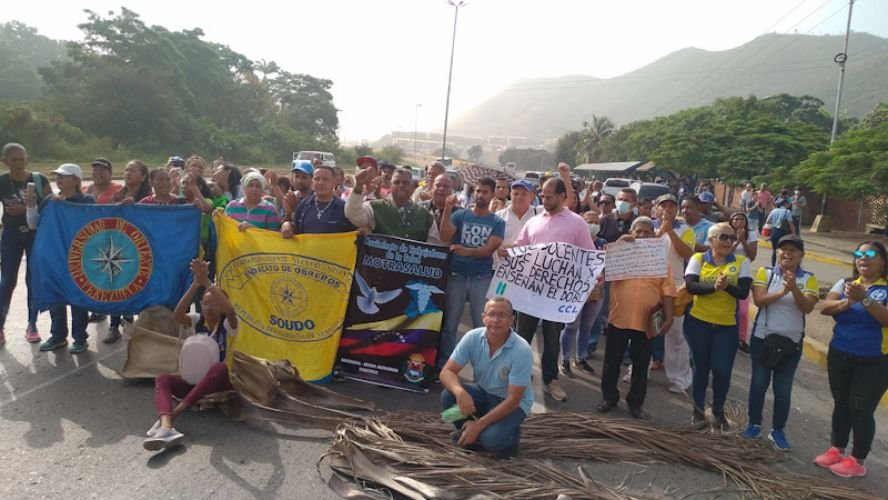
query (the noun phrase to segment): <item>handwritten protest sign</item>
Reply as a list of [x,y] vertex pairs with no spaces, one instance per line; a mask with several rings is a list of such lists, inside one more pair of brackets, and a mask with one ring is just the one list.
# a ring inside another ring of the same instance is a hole
[[659,278],[668,276],[668,264],[666,258],[666,242],[660,238],[649,238],[645,239],[638,239],[632,242],[618,241],[607,245],[605,275],[607,281],[617,281],[638,278]]
[[599,275],[604,268],[605,251],[584,249],[567,243],[549,243],[524,246],[510,249],[508,258],[499,263],[486,297],[502,296],[510,300],[515,310],[546,320],[564,323],[572,322],[580,312]]

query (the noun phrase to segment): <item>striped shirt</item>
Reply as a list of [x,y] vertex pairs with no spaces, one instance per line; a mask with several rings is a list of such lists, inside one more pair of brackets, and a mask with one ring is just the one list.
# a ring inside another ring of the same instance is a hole
[[242,198],[229,202],[225,210],[225,214],[235,220],[242,222],[247,222],[253,226],[258,228],[272,230],[276,231],[280,230],[281,222],[276,206],[268,201],[262,200],[252,209],[248,209],[245,203],[245,198]]

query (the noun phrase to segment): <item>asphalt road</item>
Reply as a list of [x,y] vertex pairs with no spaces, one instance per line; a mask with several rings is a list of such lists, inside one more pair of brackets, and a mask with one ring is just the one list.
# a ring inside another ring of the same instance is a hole
[[[124,381],[114,372],[124,364],[125,342],[106,346],[99,341],[108,321],[90,326],[90,350],[78,357],[63,350],[44,354],[22,338],[25,327],[24,286],[18,287],[6,327],[7,343],[0,356],[0,499],[65,498],[139,499],[144,498],[278,498],[314,499],[337,498],[325,485],[330,470],[318,461],[328,447],[331,435],[322,431],[291,428],[276,425],[234,423],[217,411],[186,413],[176,427],[187,435],[184,447],[156,454],[142,450],[143,435],[155,419],[152,381]],[[804,360],[797,374],[787,435],[795,449],[776,467],[858,486],[881,496],[888,473],[888,411],[881,407],[877,412],[878,430],[874,449],[868,461],[869,477],[854,481],[841,480],[810,464],[813,457],[828,447],[831,402],[824,370]],[[678,498],[724,485],[720,476],[688,467],[673,465],[604,464],[591,461],[581,464],[593,479],[614,486],[623,483],[632,491]],[[668,393],[663,371],[654,371],[645,408],[648,417],[661,427],[689,425],[691,406],[686,396]],[[412,408],[418,411],[440,411],[437,392],[426,395],[383,389],[351,381],[332,385],[334,389],[353,396],[375,401],[380,409]],[[564,404],[543,397],[538,369],[535,376],[536,411],[592,412],[600,397],[600,378],[583,374],[562,383],[570,398]],[[749,378],[749,358],[738,354],[730,397],[741,404],[745,401]],[[49,314],[40,315],[40,332],[49,332]],[[611,414],[616,418],[629,418],[623,403]],[[593,358],[593,364],[600,373],[601,354]],[[560,462],[556,464],[574,470],[578,463]],[[770,397],[766,405],[765,424],[770,420]]]

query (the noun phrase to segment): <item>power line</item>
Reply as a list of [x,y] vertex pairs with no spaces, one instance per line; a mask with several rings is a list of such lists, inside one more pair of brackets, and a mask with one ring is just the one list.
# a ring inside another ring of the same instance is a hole
[[[715,80],[708,81],[704,78],[697,82],[697,83],[656,109],[653,114],[655,116],[659,115],[662,111],[670,107],[676,102],[693,92],[695,92],[702,86],[710,86]],[[717,68],[712,71],[711,78],[721,79],[721,76],[716,76],[718,71],[728,65],[743,54],[744,50],[741,49]],[[789,29],[791,30],[798,26],[834,0],[827,0],[821,4]],[[761,52],[775,43],[780,38],[775,38],[770,42],[765,44],[746,58],[746,62],[753,56]],[[777,23],[775,23],[766,29],[765,34],[775,27]],[[796,5],[790,12],[790,13],[800,6]],[[784,19],[787,15],[783,15],[780,20]],[[745,47],[752,47],[748,45]]]

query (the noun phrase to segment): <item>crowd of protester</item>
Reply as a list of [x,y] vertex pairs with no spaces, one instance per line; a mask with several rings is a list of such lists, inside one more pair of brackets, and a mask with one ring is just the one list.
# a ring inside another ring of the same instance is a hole
[[[649,370],[664,368],[672,393],[690,393],[692,426],[713,425],[724,432],[732,426],[724,411],[737,351],[750,353],[752,368],[748,406],[749,425],[741,435],[754,440],[762,434],[764,397],[770,386],[775,396],[768,438],[778,450],[790,450],[787,428],[794,375],[800,358],[806,318],[819,300],[817,278],[802,267],[805,246],[798,234],[805,197],[785,190],[774,198],[763,183],[756,192],[749,183],[741,195],[741,210],[732,211],[717,201],[710,184],[689,185],[684,178],[667,181],[672,192],[647,201],[629,187],[614,194],[603,193],[601,181],[585,182],[571,177],[569,165],[561,164],[537,186],[524,179],[480,178],[458,194],[440,162],[427,165],[425,178],[416,183],[412,171],[365,156],[358,159],[354,176],[317,161],[294,161],[289,176],[280,178],[271,170],[240,168],[219,158],[211,166],[200,156],[171,157],[166,165],[153,169],[137,159],[125,164],[122,184],[112,182],[113,164],[101,157],[91,163],[92,184],[84,190],[81,166],[65,163],[53,171],[57,192],[45,176],[27,171],[27,150],[14,142],[3,147],[2,160],[10,171],[0,177],[0,195],[4,207],[0,259],[0,346],[7,341],[3,329],[22,258],[29,260],[42,208],[52,202],[193,205],[202,212],[201,233],[202,259],[191,263],[194,281],[173,312],[176,321],[216,340],[220,358],[196,381],[166,374],[156,379],[157,422],[149,429],[145,447],[154,450],[176,445],[185,437],[172,426],[178,415],[205,394],[231,386],[224,363],[227,339],[236,333],[239,322],[225,293],[213,285],[211,213],[218,209],[239,222],[240,231],[262,230],[279,232],[283,239],[302,234],[356,231],[383,234],[448,246],[453,256],[442,329],[438,368],[444,408],[458,407],[456,443],[508,456],[518,452],[519,428],[533,401],[530,376],[533,361],[530,345],[537,331],[542,333],[541,369],[545,394],[560,402],[570,397],[558,382],[559,376],[574,378],[574,369],[594,374],[593,355],[604,343],[599,413],[615,410],[621,397],[618,383],[623,365],[631,365],[625,379],[630,385],[625,399],[630,416],[642,419]],[[822,305],[822,313],[836,318],[828,361],[829,380],[834,402],[831,447],[814,462],[843,477],[862,476],[875,433],[874,411],[888,384],[888,254],[879,242],[863,242],[855,253],[853,278],[837,282]],[[665,241],[669,273],[666,277],[596,282],[576,320],[567,325],[542,319],[527,311],[514,312],[507,300],[485,298],[496,264],[515,246],[562,241],[586,249],[604,249],[611,244],[652,238]],[[102,316],[71,306],[71,353],[87,350],[87,323]],[[50,352],[68,345],[67,307],[51,309],[51,335],[39,348]],[[759,237],[769,237],[774,248],[770,266],[751,271]],[[41,342],[28,271],[27,342]],[[473,329],[459,340],[458,329],[467,301]],[[112,317],[105,343],[119,340],[122,317]],[[463,383],[457,375],[465,364],[473,365],[474,383]],[[748,319],[750,301],[759,308],[755,319]],[[651,324],[652,311],[659,311],[661,321]],[[853,431],[852,453],[844,452]],[[171,396],[183,398],[174,408]]]

